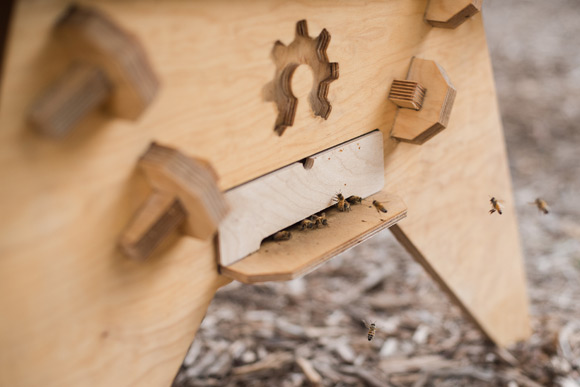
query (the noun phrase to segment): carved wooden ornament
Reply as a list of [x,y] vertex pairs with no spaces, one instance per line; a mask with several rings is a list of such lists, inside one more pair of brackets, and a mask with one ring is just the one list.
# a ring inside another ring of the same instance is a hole
[[276,41],[271,54],[276,66],[274,80],[265,86],[265,96],[267,101],[273,101],[277,104],[278,114],[274,129],[278,135],[282,135],[286,128],[293,125],[298,101],[291,90],[291,82],[294,72],[299,65],[304,64],[310,66],[314,77],[313,85],[309,97],[309,103],[315,115],[327,119],[331,111],[331,105],[327,98],[330,83],[339,78],[338,63],[329,62],[326,51],[330,41],[330,33],[324,28],[317,38],[311,38],[308,34],[307,23],[305,19],[297,22],[295,39],[288,47],[280,41]]

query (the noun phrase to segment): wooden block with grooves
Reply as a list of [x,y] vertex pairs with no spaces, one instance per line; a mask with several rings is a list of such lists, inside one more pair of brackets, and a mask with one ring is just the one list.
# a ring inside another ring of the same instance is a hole
[[403,108],[407,108],[416,110],[420,110],[422,106],[426,91],[424,87],[417,82],[404,80],[394,80],[391,86],[388,99],[390,100],[398,106]]
[[443,68],[433,61],[413,57],[407,75],[407,80],[422,85],[426,91],[422,105],[421,110],[403,109],[399,108],[392,127],[391,136],[401,141],[421,145],[443,130],[448,124],[451,111],[455,99],[456,91]]

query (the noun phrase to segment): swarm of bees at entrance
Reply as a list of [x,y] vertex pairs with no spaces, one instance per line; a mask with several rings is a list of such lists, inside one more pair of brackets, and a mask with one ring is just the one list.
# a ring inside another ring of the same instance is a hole
[[338,193],[335,198],[336,204],[337,209],[341,212],[349,212],[351,208],[350,203],[346,200],[342,194],[343,193]]
[[[328,220],[324,211],[304,219],[297,224],[298,228],[303,231],[308,230],[312,230],[322,228],[328,226]],[[351,205],[361,204],[364,200],[359,196],[353,195],[346,198],[340,192],[331,198],[339,212],[349,212],[351,209]],[[273,234],[270,238],[275,241],[285,241],[291,239],[292,235],[290,229],[286,229]],[[386,213],[387,209],[378,201],[374,199],[373,205],[378,212]]]
[[339,194],[338,192],[334,198],[333,196],[333,201],[336,202],[336,206],[339,211],[342,212],[349,212],[351,209],[351,205],[360,204],[361,204],[363,199],[359,196],[353,195],[347,198],[345,198],[343,194],[339,192]]
[[328,226],[328,222],[326,216],[326,215],[323,211],[322,213],[313,215],[308,218],[305,219],[300,222],[300,226],[301,230],[309,229],[313,229],[320,228],[324,226]]

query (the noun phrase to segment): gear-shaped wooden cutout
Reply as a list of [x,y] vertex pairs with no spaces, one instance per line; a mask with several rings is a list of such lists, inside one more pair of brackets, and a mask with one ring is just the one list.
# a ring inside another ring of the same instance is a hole
[[331,105],[327,98],[329,89],[329,84],[339,77],[338,64],[329,62],[326,51],[330,41],[330,35],[326,28],[322,30],[318,37],[312,39],[308,34],[307,24],[306,20],[300,20],[296,26],[296,33],[294,41],[287,46],[280,41],[276,41],[271,54],[276,66],[275,79],[265,86],[266,101],[275,101],[278,109],[278,116],[276,120],[274,129],[278,135],[282,135],[286,128],[293,125],[298,101],[292,92],[291,83],[292,77],[297,67],[302,64],[310,65],[313,75],[314,81],[309,97],[310,105],[315,115],[327,119],[331,111]]

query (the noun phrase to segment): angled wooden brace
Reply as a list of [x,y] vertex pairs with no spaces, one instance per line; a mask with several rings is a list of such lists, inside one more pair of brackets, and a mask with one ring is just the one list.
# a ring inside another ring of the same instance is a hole
[[128,256],[135,259],[142,260],[150,256],[159,245],[180,225],[184,225],[183,231],[188,235],[201,239],[207,239],[214,235],[220,222],[230,210],[217,185],[217,176],[212,167],[204,161],[186,156],[177,150],[154,143],[152,143],[147,151],[140,159],[138,165],[145,174],[154,191],[123,233],[119,242],[120,249]]
[[411,63],[406,80],[394,80],[388,98],[399,107],[391,132],[391,136],[401,141],[421,145],[441,131],[447,126],[455,97],[456,91],[444,70],[434,61],[421,59],[413,57]]

